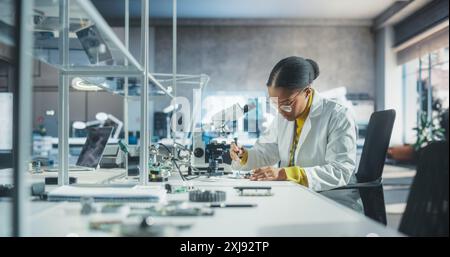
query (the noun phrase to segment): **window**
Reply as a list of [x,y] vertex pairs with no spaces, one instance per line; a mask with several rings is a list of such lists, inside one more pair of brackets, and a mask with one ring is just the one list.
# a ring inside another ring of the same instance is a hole
[[445,47],[431,52],[409,62],[403,65],[404,107],[405,114],[404,119],[404,135],[403,142],[413,144],[416,140],[416,133],[412,128],[417,127],[420,116],[423,115],[429,120],[438,115],[444,110],[449,108],[449,48]]

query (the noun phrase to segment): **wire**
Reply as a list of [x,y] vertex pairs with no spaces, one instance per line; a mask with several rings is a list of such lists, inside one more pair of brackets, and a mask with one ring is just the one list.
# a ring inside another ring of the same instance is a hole
[[[188,178],[184,175],[183,174],[177,162],[177,161],[181,161],[180,160],[174,157],[172,157],[172,163],[176,166],[177,170],[181,177],[183,181],[191,180],[200,177],[198,176]],[[160,145],[165,148],[168,152],[170,154],[171,152],[169,148],[164,144],[162,143],[157,143]],[[189,149],[180,144],[175,142],[175,144],[180,146],[184,148],[182,149],[180,149],[180,151],[182,150],[189,151]],[[190,168],[194,170],[195,170],[200,173],[200,171],[191,165],[189,165]]]
[[186,181],[186,179],[182,173],[181,170],[176,161],[176,159],[172,159],[173,164],[175,165],[183,181]]
[[192,177],[188,177],[190,178],[184,177],[188,180],[191,180],[201,177],[199,176],[196,176]]
[[[203,171],[201,171],[195,167],[194,166],[190,166],[191,168],[192,169],[199,174],[203,173],[201,172]],[[198,175],[197,177],[199,177]]]
[[[178,160],[174,158],[173,160],[172,160],[175,165],[176,166],[178,171],[180,175],[184,181],[195,179],[201,176],[188,177],[182,174],[181,170],[177,162]],[[193,169],[197,170],[199,173],[200,171],[196,169],[196,168],[190,165],[188,166],[192,169]]]
[[161,143],[157,143],[160,145],[164,147],[169,154],[172,152],[170,150],[165,144]]

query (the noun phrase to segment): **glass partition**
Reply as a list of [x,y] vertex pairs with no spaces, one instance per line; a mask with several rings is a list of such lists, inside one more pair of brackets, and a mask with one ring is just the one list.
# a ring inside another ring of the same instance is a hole
[[[69,54],[68,67],[62,67],[64,66],[61,62],[60,54],[64,51],[60,42],[61,24],[63,17],[62,10],[66,1],[48,0],[36,0],[33,15],[34,26],[33,30],[34,34],[34,54],[36,58],[59,69],[70,71],[80,74],[97,74],[110,71],[111,74],[130,73],[140,74],[138,72],[143,70],[138,62],[129,52],[121,40],[107,24],[95,8],[90,1],[78,0],[68,1],[68,37]],[[128,67],[125,66],[125,60],[128,60]]]
[[16,47],[15,32],[16,32],[15,15],[15,3],[11,0],[0,1],[0,109],[2,113],[0,116],[0,203],[0,237],[9,236],[13,234],[12,218],[13,210],[13,202],[11,189],[14,187],[13,178],[13,124],[13,91],[16,86],[14,70],[15,69],[14,56],[14,47]]
[[[112,135],[105,148],[105,153],[98,167],[127,170],[126,175],[137,175],[140,162],[142,139],[143,134],[141,113],[144,109],[142,103],[144,89],[143,85],[147,84],[147,126],[145,134],[149,143],[155,143],[162,139],[170,138],[170,127],[166,124],[171,113],[165,113],[175,93],[173,81],[192,92],[192,88],[199,88],[206,85],[208,80],[206,75],[200,74],[191,75],[185,74],[158,73],[154,73],[154,53],[149,51],[149,62],[147,63],[148,83],[143,83],[144,67],[143,53],[144,39],[142,18],[128,27],[110,27],[91,2],[86,0],[35,0],[33,18],[34,24],[33,28],[34,36],[33,55],[42,69],[38,68],[38,73],[41,77],[45,71],[49,72],[48,78],[35,78],[36,85],[39,89],[35,94],[33,153],[35,159],[42,158],[57,170],[61,163],[61,147],[67,149],[69,167],[77,164],[91,128],[107,126],[113,126]],[[129,146],[130,152],[127,158],[118,147],[120,141]],[[61,122],[69,124],[65,135],[61,136],[59,126]],[[133,6],[143,8],[143,1],[133,1]],[[123,16],[127,17],[126,6],[127,1],[123,1]],[[60,112],[64,109],[68,105],[68,115],[61,116]],[[82,181],[77,182],[99,183],[105,180]],[[67,90],[68,96],[61,97],[61,90]],[[68,56],[66,64],[62,57],[66,51]],[[62,83],[61,76],[67,76],[67,82]],[[65,20],[69,31],[64,33]]]

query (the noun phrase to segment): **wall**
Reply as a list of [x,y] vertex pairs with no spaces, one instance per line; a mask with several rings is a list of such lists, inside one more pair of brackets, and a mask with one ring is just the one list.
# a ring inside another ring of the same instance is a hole
[[[375,60],[374,37],[368,24],[357,22],[340,22],[329,21],[325,23],[318,21],[290,24],[289,21],[259,24],[253,20],[238,20],[229,25],[217,21],[210,25],[179,22],[178,33],[178,73],[197,74],[204,73],[210,76],[211,80],[205,94],[245,90],[249,92],[265,92],[265,84],[269,73],[274,64],[282,58],[291,55],[298,55],[312,58],[320,64],[321,74],[315,84],[316,88],[321,91],[345,85],[350,93],[368,93],[372,98],[375,94]],[[111,113],[117,117],[122,117],[123,113],[121,98],[104,93],[71,92],[70,121],[93,119],[96,112],[103,111]],[[153,24],[150,35],[150,67],[154,72],[172,73],[172,29],[170,24]],[[39,91],[34,97],[34,121],[47,109],[57,109],[57,71],[47,67],[41,67],[41,77],[35,77],[35,91]],[[139,60],[140,54],[140,34],[138,28],[132,28],[130,42],[132,54]],[[160,110],[169,104],[168,97],[157,97],[154,104],[155,110]],[[114,28],[119,37],[123,38],[123,28]]]
[[[375,62],[374,37],[368,25],[353,24],[337,25],[316,25],[310,22],[304,26],[300,24],[292,25],[255,25],[253,21],[246,27],[246,21],[241,21],[242,25],[220,25],[214,26],[189,24],[184,26],[181,21],[178,30],[178,72],[190,74],[206,73],[212,78],[208,86],[208,92],[218,91],[265,90],[265,84],[271,69],[277,61],[287,56],[296,55],[312,58],[317,61],[321,69],[321,75],[314,85],[321,91],[345,85],[350,93],[368,93],[373,98],[375,83]],[[171,52],[172,48],[172,30],[170,26],[155,26],[155,72],[171,72],[172,68]]]
[[394,37],[392,26],[388,26],[381,29],[376,32],[376,79],[376,100],[375,105],[377,111],[381,110],[392,109],[396,110],[396,117],[390,143],[392,145],[398,145],[403,143],[403,125],[405,113],[402,99],[404,98],[402,81],[401,66],[397,66],[396,54],[393,49]]

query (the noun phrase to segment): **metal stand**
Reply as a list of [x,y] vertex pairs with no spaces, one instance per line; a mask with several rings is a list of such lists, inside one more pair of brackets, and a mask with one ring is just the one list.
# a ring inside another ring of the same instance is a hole
[[15,188],[12,199],[12,236],[28,236],[28,229],[26,215],[28,212],[28,201],[29,191],[26,178],[26,174],[28,171],[28,162],[30,161],[31,143],[32,119],[31,115],[32,111],[32,62],[31,58],[33,35],[29,29],[31,25],[29,17],[30,17],[33,9],[33,1],[23,0],[14,1],[17,15],[15,20],[16,34],[15,41],[16,47],[14,51],[16,60],[15,78],[18,84],[14,93],[14,107],[13,124],[14,128],[13,139],[14,168],[13,181]]

